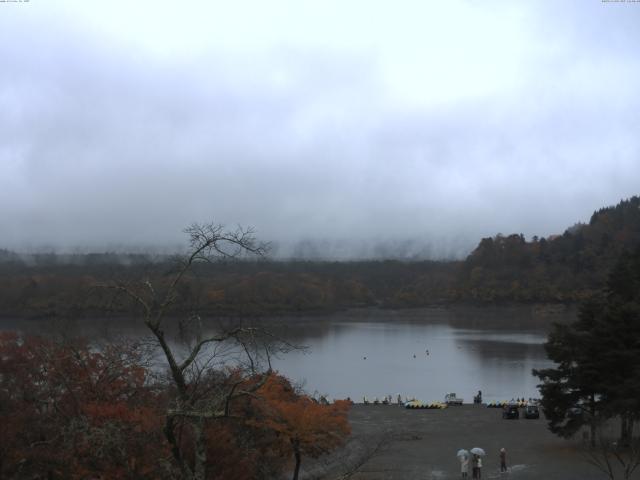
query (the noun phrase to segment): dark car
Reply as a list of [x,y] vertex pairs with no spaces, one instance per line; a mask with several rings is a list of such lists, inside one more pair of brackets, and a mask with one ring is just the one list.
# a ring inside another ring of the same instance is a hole
[[502,413],[503,420],[504,419],[519,419],[519,411],[517,406],[515,405],[510,405],[506,407],[505,407]]
[[529,405],[525,407],[524,416],[527,419],[539,419],[540,416],[539,407],[535,405]]

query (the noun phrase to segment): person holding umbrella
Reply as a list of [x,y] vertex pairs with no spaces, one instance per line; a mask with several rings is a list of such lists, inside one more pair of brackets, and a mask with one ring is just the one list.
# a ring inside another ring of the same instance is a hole
[[482,461],[481,456],[485,456],[485,452],[482,448],[476,447],[469,450],[473,454],[472,463],[472,478],[480,480],[481,479],[481,475]]
[[472,479],[474,479],[474,480],[478,478],[478,461],[480,457],[478,455],[474,454],[473,453],[472,460]]
[[461,466],[461,474],[462,478],[468,478],[469,455],[469,453],[466,449],[462,449],[457,452],[457,456],[460,462]]

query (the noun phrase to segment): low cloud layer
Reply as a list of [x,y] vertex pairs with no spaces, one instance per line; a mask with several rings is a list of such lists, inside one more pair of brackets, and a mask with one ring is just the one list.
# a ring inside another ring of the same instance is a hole
[[188,11],[143,1],[120,23],[116,3],[93,13],[81,2],[67,2],[57,9],[36,3],[0,5],[0,249],[173,247],[183,241],[182,229],[195,220],[255,226],[261,238],[275,242],[279,256],[306,255],[337,258],[387,256],[395,249],[407,257],[447,257],[464,255],[483,236],[510,232],[546,236],[587,218],[593,210],[640,192],[640,57],[637,53],[640,5],[593,2],[535,2],[528,6],[466,1],[427,6],[417,1],[373,11],[367,4],[344,10],[328,1],[304,11],[296,3],[282,1],[248,19],[254,3],[223,9],[195,1]]

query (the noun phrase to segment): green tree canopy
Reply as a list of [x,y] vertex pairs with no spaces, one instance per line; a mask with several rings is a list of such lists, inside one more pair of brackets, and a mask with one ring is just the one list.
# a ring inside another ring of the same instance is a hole
[[640,249],[632,254],[623,254],[610,274],[605,291],[582,304],[577,321],[570,325],[555,325],[545,346],[549,358],[557,364],[554,368],[533,371],[543,383],[539,386],[542,396],[542,405],[549,422],[550,431],[567,438],[587,423],[592,428],[592,441],[597,423],[604,418],[620,417],[622,421],[621,437],[624,441],[630,434],[632,425],[640,412]]

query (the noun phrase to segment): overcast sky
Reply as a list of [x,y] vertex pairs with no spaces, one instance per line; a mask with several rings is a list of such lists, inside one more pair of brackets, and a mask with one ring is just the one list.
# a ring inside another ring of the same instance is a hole
[[314,241],[331,256],[380,254],[376,244],[402,245],[420,256],[464,255],[483,236],[512,232],[543,236],[560,232],[577,221],[587,221],[593,210],[640,192],[640,3],[545,0],[525,2],[465,0],[411,1],[162,1],[158,0],[60,1],[32,0],[26,3],[0,3],[0,248],[81,247],[95,249],[177,245],[183,240],[182,228],[195,220],[255,226],[260,238],[281,244],[280,255],[299,241]]

